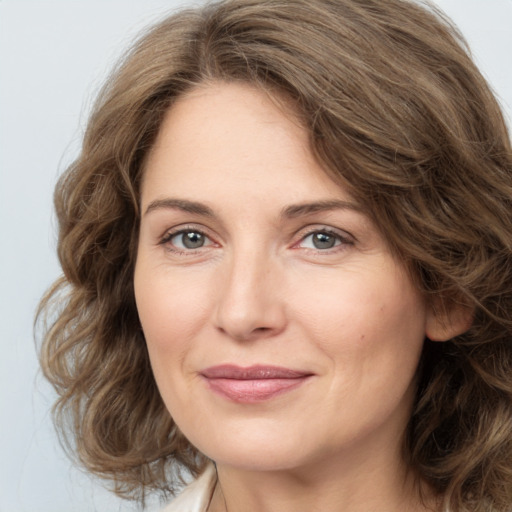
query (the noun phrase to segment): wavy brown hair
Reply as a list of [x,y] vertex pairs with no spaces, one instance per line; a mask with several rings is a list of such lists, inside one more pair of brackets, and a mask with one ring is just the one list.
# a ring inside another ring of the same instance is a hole
[[185,92],[205,81],[244,81],[292,99],[310,136],[312,149],[329,174],[344,184],[367,210],[430,303],[441,315],[458,306],[474,310],[473,324],[467,332],[443,344],[426,340],[418,375],[417,397],[404,444],[404,456],[413,469],[443,498],[452,512],[507,511],[512,501],[512,151],[505,123],[493,94],[472,61],[461,35],[435,8],[404,0],[228,0],[171,15],[141,37],[121,62],[101,92],[88,123],[80,155],[59,180],[54,197],[59,223],[58,253],[64,274],[40,302],[39,319],[46,319],[40,357],[44,374],[57,389],[56,420],[69,446],[88,470],[114,481],[114,491],[125,497],[140,497],[151,490],[173,491],[174,476],[181,466],[198,475],[206,461],[178,430],[160,398],[151,370],[134,300],[133,277],[139,222],[139,190],[146,157],[168,107]]

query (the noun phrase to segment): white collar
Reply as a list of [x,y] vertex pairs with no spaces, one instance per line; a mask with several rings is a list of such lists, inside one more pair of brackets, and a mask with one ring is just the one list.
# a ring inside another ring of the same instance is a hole
[[217,480],[217,476],[215,468],[213,464],[208,464],[204,471],[197,479],[192,482],[173,500],[160,512],[206,512],[212,496]]

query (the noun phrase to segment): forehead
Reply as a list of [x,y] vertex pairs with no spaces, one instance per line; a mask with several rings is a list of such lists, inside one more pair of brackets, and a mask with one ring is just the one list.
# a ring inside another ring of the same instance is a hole
[[149,194],[153,196],[166,186],[171,186],[176,191],[197,196],[215,191],[220,194],[222,186],[239,184],[247,195],[265,195],[270,188],[280,187],[281,193],[307,195],[308,191],[314,195],[325,195],[324,199],[348,197],[347,193],[329,177],[311,151],[309,135],[290,102],[244,83],[215,83],[200,86],[178,99],[170,108],[166,114],[159,133],[146,161],[143,185],[143,203]]

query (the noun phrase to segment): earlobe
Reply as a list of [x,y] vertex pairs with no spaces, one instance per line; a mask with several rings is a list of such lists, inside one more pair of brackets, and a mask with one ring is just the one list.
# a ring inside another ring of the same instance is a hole
[[449,309],[439,311],[435,308],[430,308],[427,315],[425,331],[426,337],[432,341],[443,342],[462,334],[470,328],[473,322],[474,310],[472,307],[458,304],[453,306]]

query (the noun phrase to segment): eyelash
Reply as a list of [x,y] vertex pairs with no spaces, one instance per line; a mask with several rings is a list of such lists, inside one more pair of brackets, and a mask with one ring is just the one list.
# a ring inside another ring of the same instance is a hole
[[315,251],[318,253],[330,253],[344,250],[349,245],[354,245],[354,239],[348,234],[343,235],[338,231],[329,227],[316,227],[309,230],[301,236],[300,240],[294,246],[294,248],[299,246],[301,244],[308,238],[316,234],[324,234],[330,237],[335,237],[335,245],[332,247],[323,249],[313,248],[304,248],[309,251]]
[[[181,255],[190,255],[194,254],[198,251],[214,243],[211,238],[206,234],[204,230],[190,226],[185,226],[187,227],[182,227],[175,230],[169,231],[159,240],[159,245],[166,246],[166,249],[174,253]],[[187,233],[192,233],[200,235],[211,242],[208,245],[199,247],[195,249],[193,248],[182,249],[171,244],[171,240],[176,237],[180,235],[186,234]]]
[[[166,233],[159,241],[159,245],[166,246],[167,250],[180,255],[193,255],[200,250],[216,243],[207,235],[203,229],[196,228],[192,226],[186,226]],[[344,250],[347,246],[354,245],[354,239],[348,234],[344,236],[338,231],[328,227],[317,227],[309,230],[301,236],[300,240],[293,244],[292,248],[299,249],[301,244],[308,238],[316,234],[324,234],[335,239],[335,245],[324,249],[314,248],[303,248],[308,251],[314,251],[318,253],[330,253]],[[197,248],[192,248],[182,249],[170,243],[173,238],[188,233],[194,233],[199,235],[210,241],[206,246],[204,245]]]

